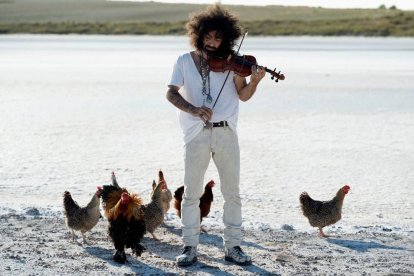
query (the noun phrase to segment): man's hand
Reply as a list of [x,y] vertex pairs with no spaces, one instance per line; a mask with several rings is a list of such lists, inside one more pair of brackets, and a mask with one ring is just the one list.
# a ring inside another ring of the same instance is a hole
[[256,85],[260,82],[260,80],[264,77],[266,72],[263,66],[261,66],[253,65],[251,69],[252,71],[251,77],[250,78],[250,82]]
[[167,95],[166,96],[169,101],[175,106],[181,110],[189,113],[193,115],[194,116],[199,117],[204,123],[208,122],[211,118],[213,113],[211,109],[207,107],[204,106],[200,107],[196,107],[194,106],[184,99],[178,91],[179,88],[175,86],[170,85],[167,91]]
[[194,116],[199,117],[204,123],[209,122],[213,114],[212,110],[210,108],[203,106],[201,107],[197,107],[191,110],[191,114]]

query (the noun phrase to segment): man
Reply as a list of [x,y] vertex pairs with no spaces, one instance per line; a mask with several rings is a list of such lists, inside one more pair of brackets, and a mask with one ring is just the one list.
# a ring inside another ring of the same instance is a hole
[[196,248],[199,242],[200,222],[199,200],[203,192],[204,176],[212,156],[218,170],[224,202],[224,208],[223,221],[225,226],[224,235],[225,259],[240,265],[251,265],[251,257],[244,253],[240,247],[241,239],[241,202],[239,193],[240,161],[238,138],[236,133],[239,105],[239,100],[246,101],[250,99],[254,93],[258,84],[265,74],[264,68],[259,66],[253,66],[249,84],[246,79],[231,72],[213,72],[209,70],[208,59],[212,56],[219,56],[226,57],[234,52],[233,47],[241,34],[238,19],[220,6],[216,4],[199,13],[192,16],[186,26],[191,43],[195,50],[180,56],[175,63],[168,87],[167,98],[171,103],[179,109],[179,121],[184,134],[185,152],[184,196],[181,204],[184,251],[177,259],[177,265],[182,266],[187,266],[197,262],[197,252]]

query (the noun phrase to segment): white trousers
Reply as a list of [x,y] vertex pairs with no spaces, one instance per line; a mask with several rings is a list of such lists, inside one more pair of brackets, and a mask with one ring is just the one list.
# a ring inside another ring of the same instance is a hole
[[185,145],[185,159],[184,196],[181,204],[182,214],[182,229],[183,241],[185,246],[197,246],[199,242],[200,224],[200,217],[199,200],[204,191],[204,176],[212,156],[218,170],[220,181],[220,186],[224,201],[224,207],[223,220],[225,228],[223,238],[225,248],[231,248],[235,246],[239,246],[241,242],[241,226],[242,222],[241,211],[241,202],[239,189],[240,175],[240,153],[239,149],[238,138],[234,131],[227,127],[215,127],[213,128],[204,128],[195,138]]

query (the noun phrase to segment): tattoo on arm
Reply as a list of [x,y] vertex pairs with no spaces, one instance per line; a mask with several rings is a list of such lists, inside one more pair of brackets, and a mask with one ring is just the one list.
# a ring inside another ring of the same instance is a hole
[[190,113],[190,114],[194,112],[195,108],[194,106],[187,101],[175,90],[170,88],[167,93],[167,99],[176,107],[183,111]]

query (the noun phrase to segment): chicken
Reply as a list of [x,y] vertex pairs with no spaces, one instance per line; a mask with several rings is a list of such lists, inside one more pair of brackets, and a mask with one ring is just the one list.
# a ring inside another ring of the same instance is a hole
[[[200,205],[199,203],[200,211],[200,222],[209,214],[213,197],[212,188],[213,188],[215,184],[213,180],[210,180],[205,186],[204,192],[200,199]],[[184,186],[180,186],[182,187],[177,188],[174,193],[174,207],[177,211],[177,215],[181,218],[181,203],[183,196],[184,190]]]
[[173,204],[175,209],[176,209],[177,214],[181,219],[181,204],[183,196],[184,190],[184,186],[181,186],[175,190],[174,195],[174,200]]
[[170,190],[168,189],[167,184],[164,178],[163,172],[160,169],[159,174],[159,182],[163,182],[161,195],[162,199],[163,211],[164,215],[167,213],[170,208],[170,203],[172,199],[172,194]]
[[157,227],[158,227],[162,224],[164,217],[162,197],[162,188],[163,182],[159,182],[156,186],[154,179],[153,183],[153,187],[155,187],[151,195],[151,201],[147,204],[143,206],[144,215],[144,219],[146,227],[147,232],[148,232],[152,235],[154,239],[158,240],[154,233]]
[[140,256],[145,249],[140,243],[145,233],[145,224],[143,219],[142,200],[137,194],[128,192],[125,188],[121,188],[118,184],[114,173],[112,173],[112,185],[104,185],[101,196],[105,215],[108,220],[108,233],[114,244],[116,252],[113,256],[113,260],[119,263],[125,263],[126,259],[125,248],[131,248],[132,252],[137,256]]
[[97,190],[88,204],[84,207],[80,207],[73,199],[69,191],[65,191],[63,195],[63,199],[64,213],[66,217],[66,225],[71,229],[72,235],[72,241],[75,241],[75,235],[74,231],[80,231],[82,235],[83,241],[86,244],[85,232],[91,230],[98,222],[101,216],[99,208],[100,204],[100,196],[102,191],[102,187],[97,187]]
[[318,227],[319,231],[319,235],[322,237],[327,237],[323,231],[323,227],[334,224],[334,223],[338,222],[341,218],[342,207],[345,196],[350,190],[350,186],[346,185],[339,189],[335,197],[328,201],[320,201],[314,200],[304,191],[300,196],[300,203],[302,211],[305,217],[307,217],[311,226]]

